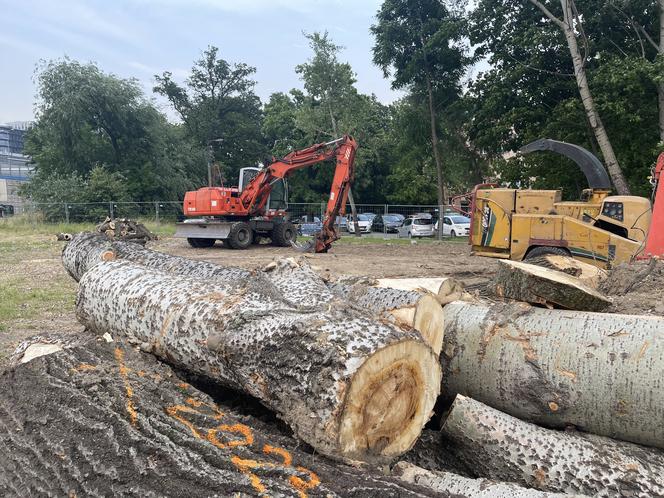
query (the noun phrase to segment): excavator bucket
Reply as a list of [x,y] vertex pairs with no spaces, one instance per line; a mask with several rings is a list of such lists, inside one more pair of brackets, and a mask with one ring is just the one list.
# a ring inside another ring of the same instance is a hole
[[295,241],[291,241],[292,247],[297,251],[303,253],[311,253],[315,252],[316,242],[315,244],[315,239],[311,239],[306,242],[300,243]]

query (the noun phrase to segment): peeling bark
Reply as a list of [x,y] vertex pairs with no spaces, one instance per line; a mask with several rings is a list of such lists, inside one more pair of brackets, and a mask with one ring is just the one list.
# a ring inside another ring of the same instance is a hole
[[587,432],[646,445],[664,447],[664,391],[661,386],[664,370],[664,317],[637,316],[541,309],[522,304],[500,304],[490,305],[456,302],[444,307],[445,343],[441,359],[444,371],[442,393],[447,403],[451,403],[456,393],[468,396],[516,417],[545,426],[560,428],[575,426]]
[[583,284],[579,279],[566,273],[523,262],[504,260],[499,260],[498,270],[493,281],[495,291],[498,296],[534,304],[541,304],[546,306],[585,311],[600,311],[607,308],[612,304],[611,300],[596,290]]
[[472,399],[458,395],[441,430],[446,439],[450,440],[452,452],[477,475],[515,483],[545,491],[603,497],[647,497],[664,495],[664,455],[661,451],[603,437],[571,431],[565,432],[542,428],[498,411]]
[[50,497],[79,496],[93,497],[124,496],[146,497],[153,496],[368,496],[402,497],[435,496],[433,492],[372,471],[349,467],[303,451],[299,442],[289,435],[251,415],[244,414],[226,400],[215,401],[191,385],[179,379],[170,368],[150,355],[141,354],[121,343],[92,342],[40,357],[0,374],[0,454],[0,495],[7,497],[44,496]]
[[405,462],[400,462],[392,469],[392,475],[406,482],[426,487],[435,492],[452,494],[456,497],[464,498],[542,498],[555,497],[559,498],[573,496],[555,493],[550,493],[522,487],[513,483],[499,482],[487,479],[473,479],[460,476],[450,472],[430,471]]
[[[298,289],[301,271],[311,271],[288,263],[275,269],[281,277],[275,285],[263,272],[241,281],[192,279],[156,271],[125,261],[99,263],[86,272],[80,282],[76,310],[78,319],[91,331],[126,337],[170,363],[256,397],[288,423],[297,435],[321,453],[337,458],[382,461],[400,455],[411,447],[428,419],[440,387],[440,371],[436,356],[415,331],[397,329],[381,323],[341,302],[331,303],[325,307],[292,306],[283,296],[283,289]],[[289,282],[287,275],[291,269],[294,276]]]

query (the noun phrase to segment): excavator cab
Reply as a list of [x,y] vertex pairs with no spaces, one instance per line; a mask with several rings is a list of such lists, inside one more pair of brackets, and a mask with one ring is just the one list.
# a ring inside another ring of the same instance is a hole
[[[288,207],[288,187],[287,178],[282,178],[278,179],[275,179],[266,204],[268,211],[286,211]],[[246,185],[250,183],[253,178],[257,176],[261,169],[257,167],[245,167],[240,170],[238,186],[240,194]]]

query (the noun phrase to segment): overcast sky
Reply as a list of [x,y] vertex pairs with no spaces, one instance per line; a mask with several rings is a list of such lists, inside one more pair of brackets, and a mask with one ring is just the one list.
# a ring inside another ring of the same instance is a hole
[[[349,62],[357,74],[357,88],[364,93],[375,93],[381,101],[388,103],[399,97],[371,61],[372,38],[369,29],[381,0],[46,0],[0,0],[0,123],[32,119],[36,89],[33,82],[35,65],[41,59],[55,59],[65,55],[80,61],[96,61],[102,70],[124,77],[136,77],[141,81],[148,95],[152,96],[153,75],[169,70],[180,80],[185,78],[193,62],[208,45],[219,46],[221,57],[232,62],[244,62],[256,67],[257,93],[264,102],[271,93],[302,86],[293,68],[312,55],[302,31],[328,31],[335,42],[346,47],[340,59]],[[162,100],[158,106],[167,111]]]

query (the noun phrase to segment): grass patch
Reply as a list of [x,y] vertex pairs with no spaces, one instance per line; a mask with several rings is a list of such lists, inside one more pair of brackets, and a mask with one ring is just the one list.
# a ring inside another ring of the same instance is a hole
[[56,311],[69,312],[73,309],[75,292],[73,286],[60,281],[40,282],[35,283],[45,287],[37,287],[34,282],[30,282],[24,278],[14,277],[0,282],[0,332],[8,329],[8,321],[19,319],[31,319],[47,311]]
[[[58,233],[76,233],[84,231],[94,231],[96,223],[47,223],[33,216],[25,215],[18,215],[13,217],[5,218],[0,220],[0,237],[4,236],[35,235],[54,235]],[[143,223],[149,230],[157,235],[164,236],[174,235],[175,231],[175,226],[174,222],[163,222],[158,224],[151,220],[146,220],[138,218],[136,221]]]

